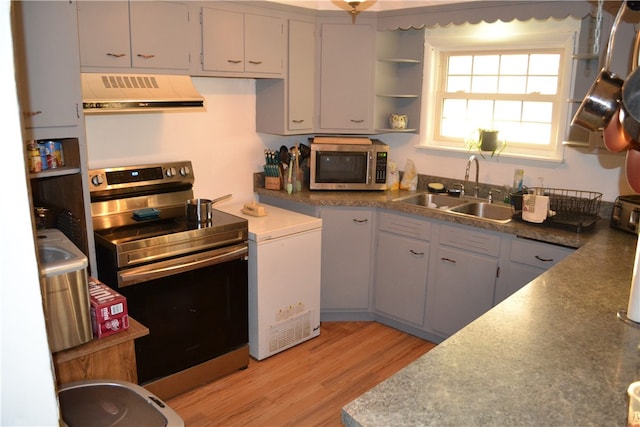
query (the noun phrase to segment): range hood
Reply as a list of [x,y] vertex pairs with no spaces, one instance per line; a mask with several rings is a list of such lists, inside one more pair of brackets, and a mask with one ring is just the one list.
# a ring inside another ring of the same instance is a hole
[[195,88],[189,76],[181,75],[109,74],[105,73],[81,73],[83,104],[84,114],[107,114],[136,112],[181,111],[204,111],[204,98]]

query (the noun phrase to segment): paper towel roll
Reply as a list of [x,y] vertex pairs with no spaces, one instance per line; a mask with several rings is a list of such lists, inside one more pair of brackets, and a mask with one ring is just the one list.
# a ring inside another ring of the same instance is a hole
[[640,241],[639,241],[636,248],[634,267],[633,270],[631,287],[627,311],[627,317],[631,320],[637,323],[640,323],[640,268]]

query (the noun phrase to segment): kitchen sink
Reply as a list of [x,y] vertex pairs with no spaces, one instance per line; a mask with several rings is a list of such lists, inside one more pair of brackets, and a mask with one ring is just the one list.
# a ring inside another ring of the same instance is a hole
[[511,221],[513,212],[511,206],[500,204],[494,204],[482,199],[467,197],[458,198],[443,194],[429,193],[425,192],[397,198],[392,201],[432,209],[436,209],[457,214],[498,223],[507,223]]
[[394,201],[436,209],[446,210],[446,209],[466,203],[466,200],[446,195],[434,193],[419,193],[394,199]]
[[494,221],[497,222],[506,223],[510,221],[512,217],[512,210],[510,206],[493,204],[488,202],[469,202],[449,209],[448,211]]

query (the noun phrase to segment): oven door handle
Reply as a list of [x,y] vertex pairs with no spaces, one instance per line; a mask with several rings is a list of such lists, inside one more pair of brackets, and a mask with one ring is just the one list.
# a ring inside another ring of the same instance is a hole
[[186,272],[218,264],[248,256],[248,248],[245,244],[232,250],[225,249],[224,251],[217,250],[207,253],[194,255],[176,260],[172,260],[167,263],[160,263],[156,268],[152,265],[135,268],[125,271],[118,272],[118,287],[124,287],[143,282]]

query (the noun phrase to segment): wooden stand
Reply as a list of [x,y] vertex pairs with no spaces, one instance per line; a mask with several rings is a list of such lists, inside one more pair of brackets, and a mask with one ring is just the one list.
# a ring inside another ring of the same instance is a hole
[[127,330],[102,339],[95,339],[85,344],[66,350],[61,351],[53,354],[57,384],[61,385],[69,382],[90,379],[108,379],[128,381],[137,384],[137,372],[134,343],[134,339],[150,334],[147,328],[129,316],[129,326]]
[[281,179],[280,177],[276,177],[266,176],[265,179],[265,188],[271,190],[280,190],[281,188]]

